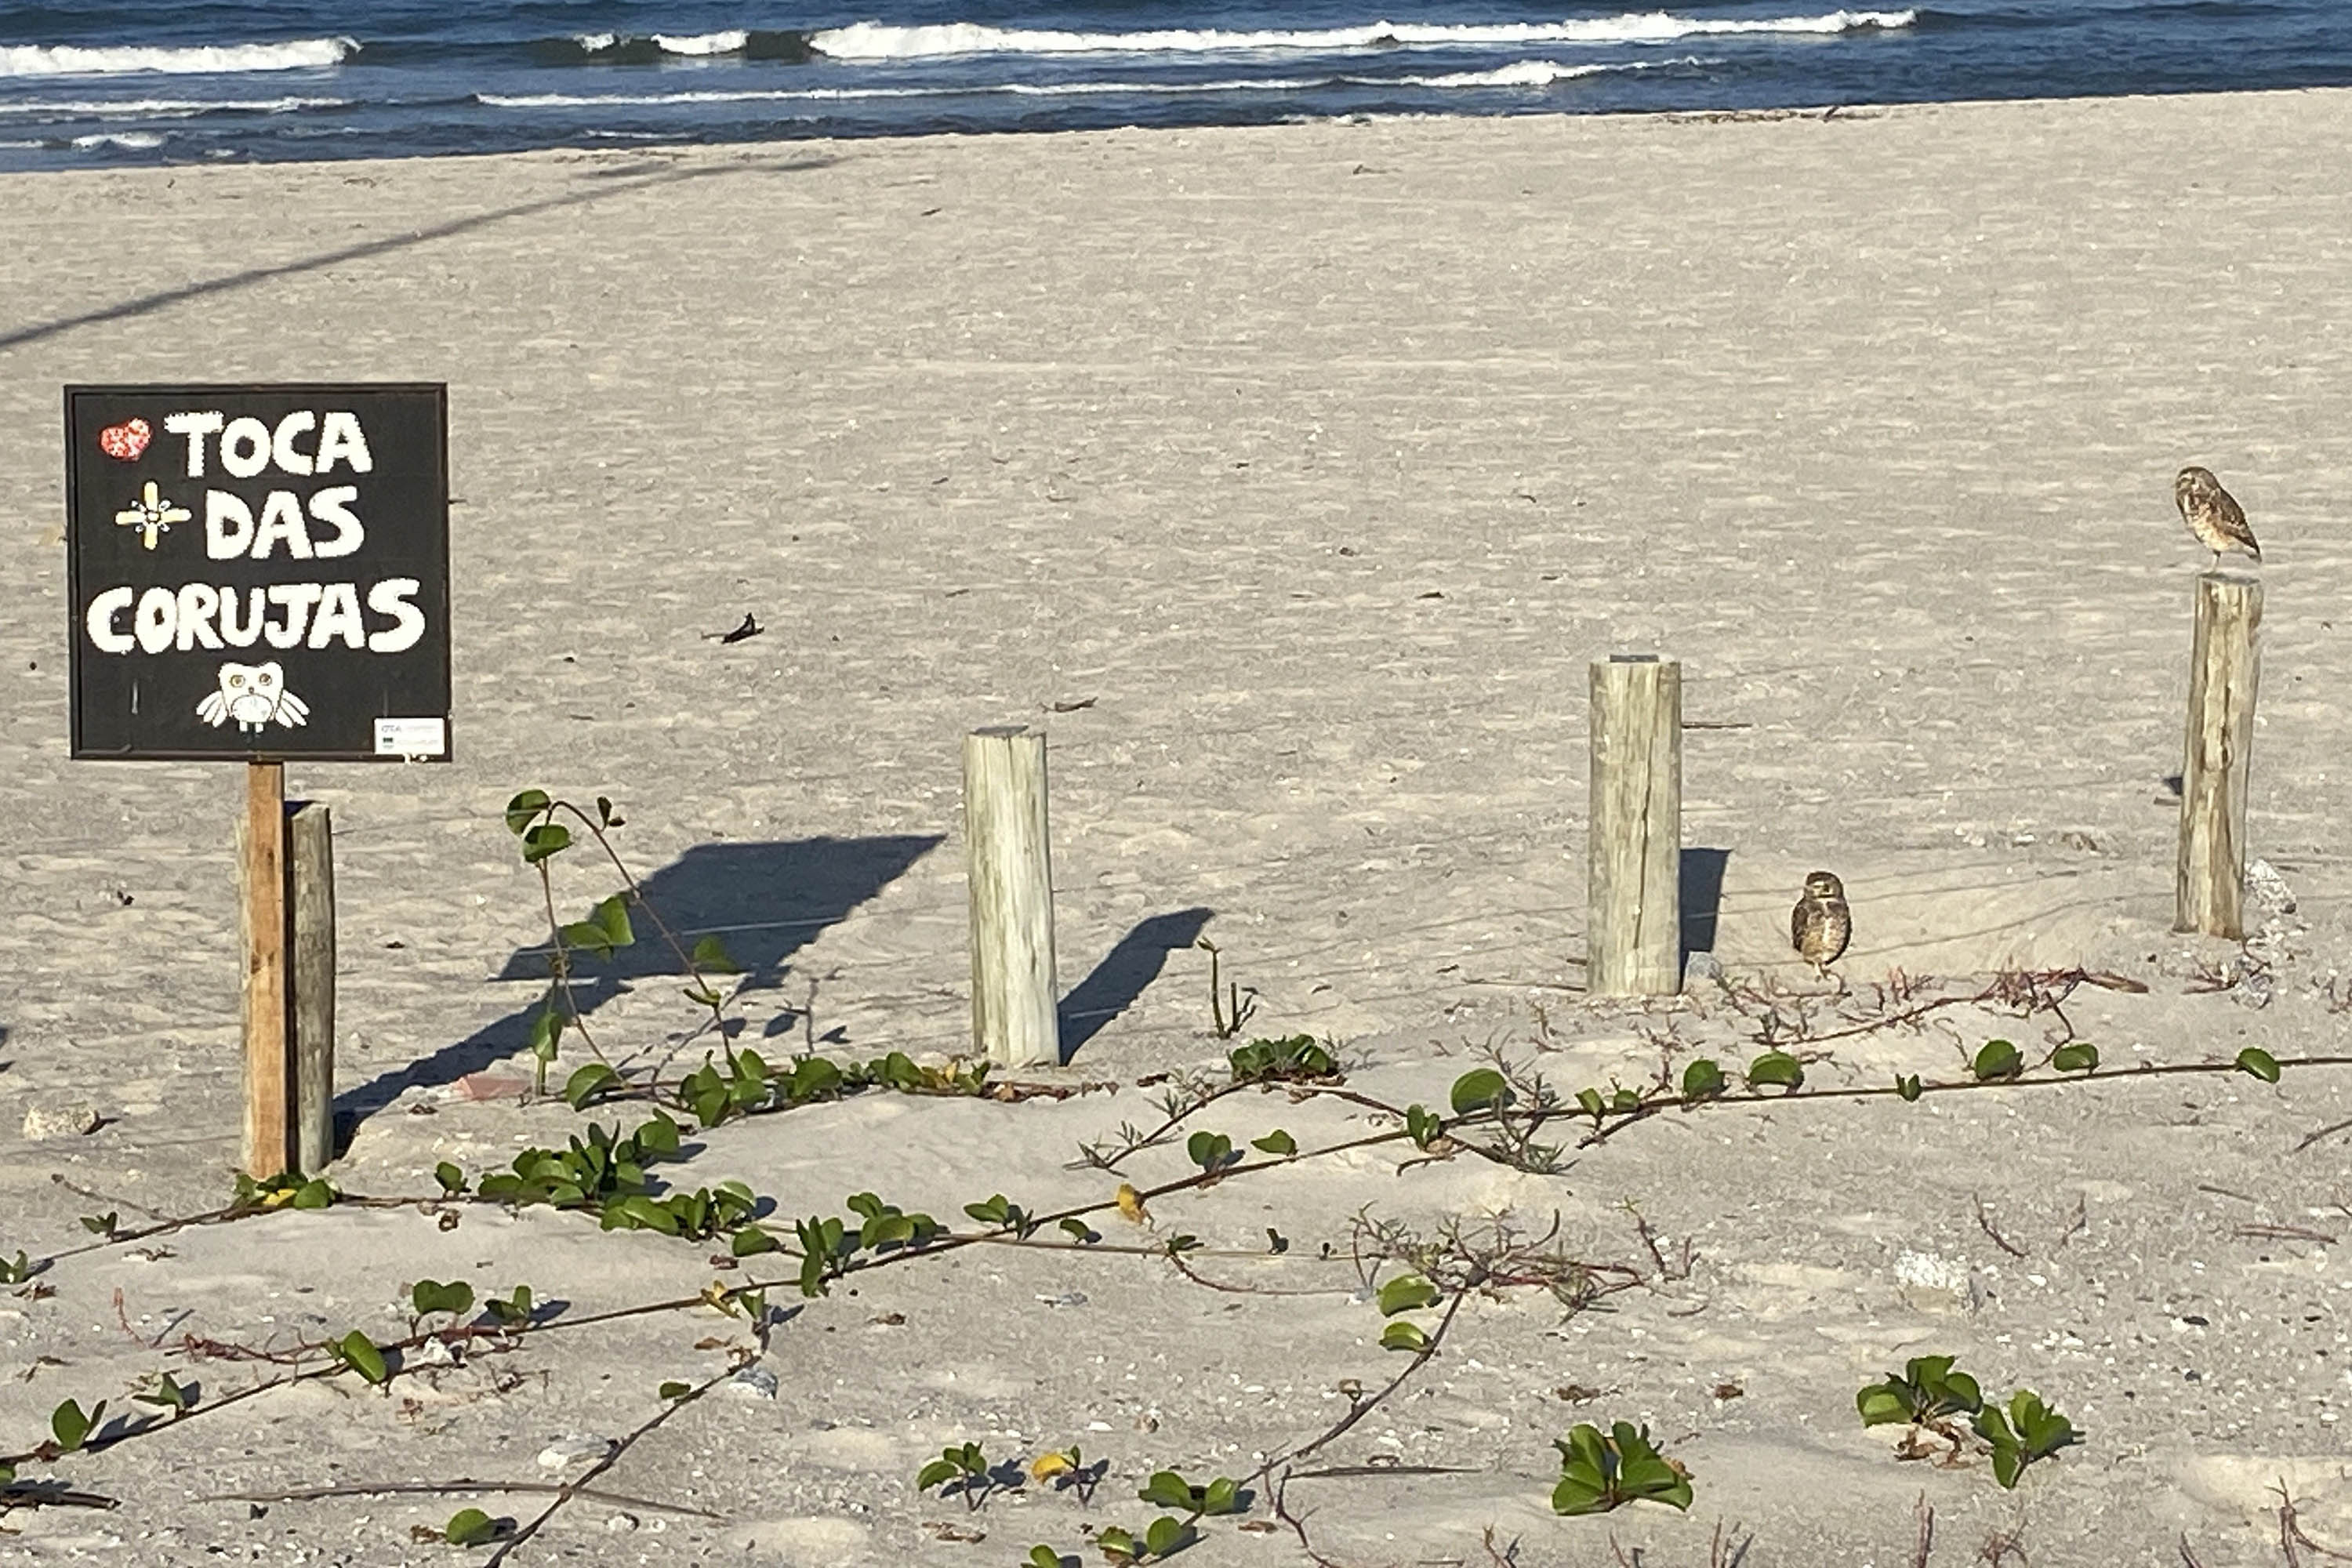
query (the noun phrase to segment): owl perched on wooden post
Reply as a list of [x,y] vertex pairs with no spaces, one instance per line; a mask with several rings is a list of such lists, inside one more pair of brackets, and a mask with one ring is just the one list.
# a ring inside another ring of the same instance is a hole
[[2242,551],[2259,563],[2262,552],[2242,509],[2210,470],[2195,465],[2182,468],[2177,476],[2173,493],[2183,519],[2199,542],[2213,552],[2213,564],[2218,567],[2223,552]]
[[1799,954],[1813,966],[1817,974],[1826,978],[1829,965],[1844,952],[1852,933],[1851,914],[1839,877],[1827,871],[1814,871],[1806,876],[1803,893],[1792,910],[1790,925],[1792,944]]

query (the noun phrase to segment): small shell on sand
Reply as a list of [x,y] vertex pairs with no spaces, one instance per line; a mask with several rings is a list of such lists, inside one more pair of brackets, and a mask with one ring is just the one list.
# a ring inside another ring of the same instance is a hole
[[100,1125],[100,1118],[92,1106],[83,1103],[56,1105],[31,1104],[26,1110],[22,1125],[22,1136],[28,1142],[39,1142],[89,1134]]
[[614,1446],[611,1440],[598,1436],[574,1433],[559,1436],[541,1449],[537,1458],[539,1466],[550,1470],[561,1469],[573,1463],[601,1459],[610,1453]]
[[1977,1285],[1967,1264],[1939,1256],[1906,1249],[1898,1257],[1894,1267],[1895,1279],[1905,1302],[1916,1310],[1936,1310],[1965,1306],[1972,1310],[1977,1304]]
[[778,1380],[774,1373],[761,1366],[751,1365],[745,1367],[728,1379],[725,1386],[727,1391],[740,1396],[762,1399],[774,1399],[778,1387]]

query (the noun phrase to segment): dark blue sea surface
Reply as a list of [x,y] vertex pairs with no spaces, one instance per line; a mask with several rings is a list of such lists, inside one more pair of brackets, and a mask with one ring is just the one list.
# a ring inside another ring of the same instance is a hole
[[352,5],[317,0],[84,0],[77,5],[0,3],[0,169],[63,169],[105,164],[397,156],[638,143],[750,142],[832,136],[1244,123],[1365,114],[1502,114],[1811,107],[1878,102],[2208,91],[2352,84],[2352,0],[1946,0],[1935,5],[1837,8],[1814,0],[1687,0],[1668,9],[1511,0],[532,0],[510,5],[424,0]]

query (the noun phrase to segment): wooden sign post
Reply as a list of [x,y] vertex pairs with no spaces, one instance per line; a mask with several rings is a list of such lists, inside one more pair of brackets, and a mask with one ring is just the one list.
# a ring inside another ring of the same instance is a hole
[[436,384],[307,384],[68,387],[66,395],[72,756],[95,760],[215,760],[245,763],[247,786],[239,842],[245,1106],[242,1167],[257,1180],[318,1168],[332,1157],[333,926],[331,831],[323,806],[287,816],[284,771],[287,761],[449,761],[450,672],[446,388]]
[[244,1102],[242,1168],[258,1181],[293,1169],[289,1108],[289,1044],[288,1028],[287,914],[282,763],[257,762],[247,764],[246,808],[239,836]]

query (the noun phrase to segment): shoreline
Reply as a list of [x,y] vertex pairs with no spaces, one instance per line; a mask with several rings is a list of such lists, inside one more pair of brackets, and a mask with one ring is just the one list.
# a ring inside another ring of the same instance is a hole
[[898,132],[700,142],[593,141],[504,151],[374,155],[348,158],[212,160],[111,164],[78,168],[0,170],[0,179],[165,171],[175,174],[211,169],[346,168],[357,165],[429,163],[549,157],[739,155],[756,149],[837,144],[849,146],[1041,138],[1255,132],[1293,129],[1599,121],[1658,121],[1704,124],[1876,119],[1911,111],[2163,102],[2175,100],[2256,99],[2334,93],[2352,96],[2352,83],[2247,89],[2187,89],[2169,92],[1840,101],[1736,109],[1622,108],[1496,114],[1422,112],[1354,113],[1262,121]]

